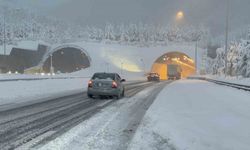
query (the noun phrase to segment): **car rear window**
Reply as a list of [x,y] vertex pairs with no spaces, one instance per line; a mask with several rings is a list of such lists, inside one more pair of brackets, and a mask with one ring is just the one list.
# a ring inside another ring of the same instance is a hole
[[99,79],[108,79],[115,80],[115,74],[114,74],[101,73],[97,74],[93,74],[95,75],[91,78],[94,80]]
[[156,73],[151,73],[148,75],[153,76],[158,76],[158,74]]

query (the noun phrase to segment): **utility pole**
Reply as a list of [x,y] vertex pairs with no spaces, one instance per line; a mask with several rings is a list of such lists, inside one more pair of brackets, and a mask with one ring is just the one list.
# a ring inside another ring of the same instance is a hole
[[3,44],[4,52],[4,56],[6,56],[6,9],[4,6],[4,8],[3,12],[4,10],[3,15],[3,35],[4,33],[3,40]]
[[229,30],[228,32],[229,28],[229,0],[225,0],[227,1],[226,4],[226,21],[225,36],[225,76],[227,76],[228,68],[227,63],[228,65],[228,58],[227,60],[228,52],[228,34]]
[[145,76],[146,73],[145,67],[145,63],[142,57],[141,60],[141,61],[143,65],[143,70]]
[[195,47],[195,63],[196,75],[198,72],[198,67],[197,69],[198,65],[198,55],[197,57],[198,51],[198,40],[196,40]]

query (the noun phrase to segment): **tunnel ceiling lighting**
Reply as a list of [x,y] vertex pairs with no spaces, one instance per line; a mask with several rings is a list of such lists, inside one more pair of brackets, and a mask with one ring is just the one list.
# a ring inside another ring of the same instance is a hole
[[194,69],[196,68],[192,66],[183,62],[178,60],[179,59],[174,59],[173,61],[180,64],[184,65],[190,68]]
[[176,58],[172,58],[171,60],[174,61],[178,60],[178,58],[174,57]]
[[187,57],[185,56],[183,56],[183,58],[186,62],[187,61]]

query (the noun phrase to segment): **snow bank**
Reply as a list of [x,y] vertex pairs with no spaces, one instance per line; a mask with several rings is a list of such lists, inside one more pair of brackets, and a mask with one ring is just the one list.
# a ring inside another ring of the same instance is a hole
[[14,105],[26,102],[35,102],[44,99],[72,94],[82,92],[86,89],[88,80],[90,79],[86,78],[84,79],[55,79],[57,80],[50,79],[46,80],[26,81],[4,82],[0,82],[0,89],[1,93],[0,100],[0,109],[3,108],[9,107]]
[[164,149],[197,150],[248,150],[250,146],[250,129],[249,131],[250,123],[250,102],[249,98],[250,94],[246,92],[227,87],[221,86],[203,81],[191,80],[186,80],[182,81],[178,81],[164,88],[146,114],[137,132],[129,149],[134,150],[139,150],[137,149],[145,150]]

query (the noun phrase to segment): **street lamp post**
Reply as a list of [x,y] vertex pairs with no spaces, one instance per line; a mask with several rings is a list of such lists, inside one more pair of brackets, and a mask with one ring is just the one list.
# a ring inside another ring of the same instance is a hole
[[183,11],[179,11],[178,13],[177,11],[176,18],[178,20],[179,20],[183,19],[184,15]]
[[123,75],[123,62],[121,62],[121,75]]
[[196,75],[198,72],[198,68],[197,70],[198,64],[198,40],[196,40],[195,45],[195,63]]
[[227,60],[228,50],[228,34],[229,30],[228,32],[229,28],[229,0],[227,0],[226,5],[226,19],[225,34],[225,76],[227,76],[228,68],[227,63],[228,65],[228,58]]
[[108,62],[104,63],[106,64],[107,74],[109,71],[109,63]]
[[176,27],[181,26],[184,22],[184,12],[183,11],[179,11],[179,13],[178,11],[175,17],[175,23]]
[[54,73],[53,62],[53,53],[51,53],[50,58],[50,74],[52,75]]

